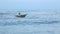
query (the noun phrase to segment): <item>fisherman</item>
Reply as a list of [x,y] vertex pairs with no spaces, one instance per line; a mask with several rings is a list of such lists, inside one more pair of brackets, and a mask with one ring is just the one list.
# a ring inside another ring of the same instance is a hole
[[20,13],[19,14],[20,16]]

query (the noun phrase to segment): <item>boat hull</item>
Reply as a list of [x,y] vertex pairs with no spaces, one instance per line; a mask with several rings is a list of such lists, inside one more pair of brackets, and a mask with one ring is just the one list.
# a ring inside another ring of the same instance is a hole
[[16,15],[16,17],[22,18],[26,17],[26,15]]

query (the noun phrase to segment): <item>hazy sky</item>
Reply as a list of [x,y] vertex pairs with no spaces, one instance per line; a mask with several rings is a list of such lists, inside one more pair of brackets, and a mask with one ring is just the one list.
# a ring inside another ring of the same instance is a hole
[[60,9],[60,0],[0,0],[0,9],[25,9],[23,10],[30,9],[28,10],[35,9]]

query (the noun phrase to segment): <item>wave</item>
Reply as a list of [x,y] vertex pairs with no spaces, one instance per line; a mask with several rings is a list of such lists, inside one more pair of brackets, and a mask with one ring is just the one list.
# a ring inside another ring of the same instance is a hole
[[[17,18],[15,17],[16,13],[12,13],[14,12],[10,13],[0,13],[0,26],[11,25],[36,25],[45,24],[49,24],[60,23],[59,19],[60,21],[60,14],[53,13],[51,12],[52,13],[48,12],[29,12],[29,14],[25,17],[27,18]],[[27,13],[28,13],[28,12],[27,11]]]
[[13,25],[35,25],[46,24],[51,24],[60,23],[60,21],[25,21],[27,20],[22,21],[18,20],[20,21],[17,20],[15,21],[7,21],[3,22],[5,21],[0,21],[0,26],[4,26]]

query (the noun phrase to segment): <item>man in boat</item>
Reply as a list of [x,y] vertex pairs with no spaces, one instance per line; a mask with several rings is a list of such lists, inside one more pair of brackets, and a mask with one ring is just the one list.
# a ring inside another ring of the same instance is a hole
[[20,11],[19,14],[20,16]]
[[19,12],[17,16],[16,14],[16,17],[22,17],[22,18],[26,16],[28,14],[21,15]]

